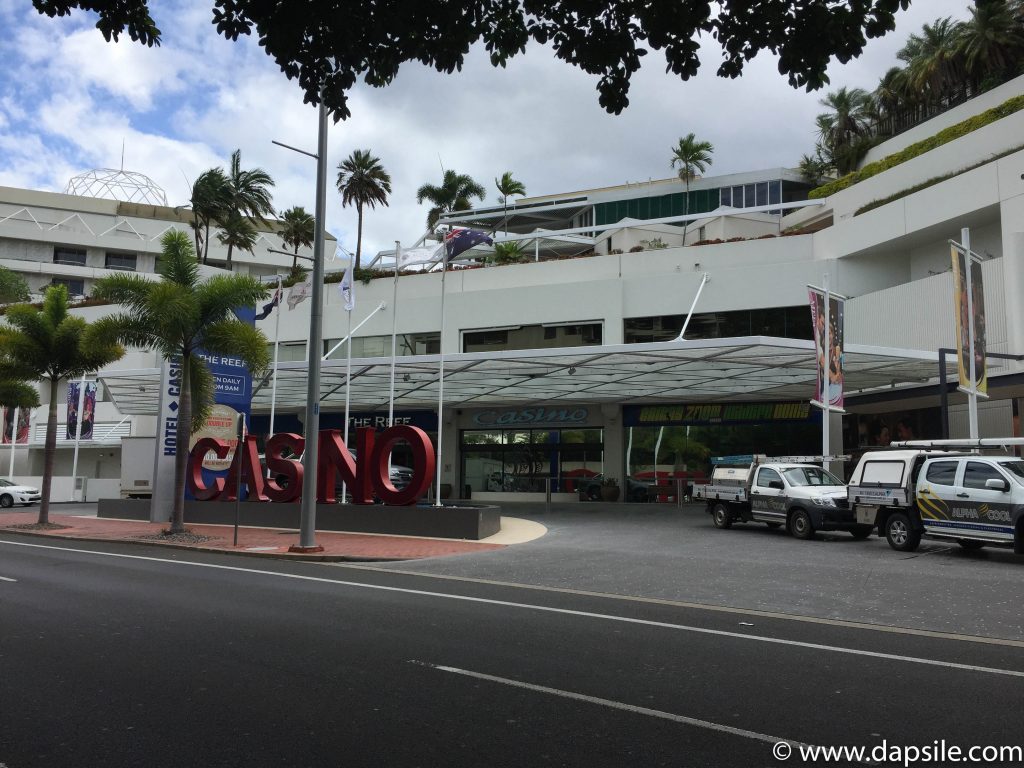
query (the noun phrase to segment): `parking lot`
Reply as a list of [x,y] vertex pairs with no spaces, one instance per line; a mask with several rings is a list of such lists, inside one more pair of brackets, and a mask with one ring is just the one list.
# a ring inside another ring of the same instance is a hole
[[968,553],[955,544],[926,539],[916,553],[893,552],[883,538],[856,541],[846,532],[820,534],[812,541],[800,541],[760,524],[739,524],[728,530],[716,530],[701,505],[587,503],[555,505],[504,504],[502,514],[532,519],[548,527],[547,536],[499,551],[378,566],[424,573],[750,609],[821,618],[1024,641],[1024,617],[1020,608],[1024,585],[1024,558],[1004,549],[988,548]]

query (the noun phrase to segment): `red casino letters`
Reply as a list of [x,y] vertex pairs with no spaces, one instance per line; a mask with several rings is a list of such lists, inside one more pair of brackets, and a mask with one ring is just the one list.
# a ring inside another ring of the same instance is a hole
[[[426,492],[434,476],[435,454],[429,438],[421,429],[406,425],[392,426],[378,435],[373,428],[358,428],[356,435],[357,461],[353,459],[338,430],[326,430],[319,433],[317,477],[317,499],[319,503],[334,503],[343,482],[354,504],[373,504],[376,498],[389,505],[412,505]],[[198,500],[235,501],[238,493],[237,480],[241,468],[241,484],[247,488],[249,501],[292,502],[301,498],[304,465],[296,458],[285,458],[284,454],[297,457],[302,455],[305,445],[304,437],[291,433],[278,433],[266,441],[265,465],[260,462],[256,439],[249,434],[240,450],[235,451],[233,462],[225,477],[214,478],[208,485],[203,477],[202,464],[207,453],[211,451],[223,459],[230,450],[227,442],[213,438],[200,438],[190,453],[187,480],[189,491]],[[405,488],[397,489],[389,477],[389,460],[394,444],[404,442],[411,446],[413,478]]]

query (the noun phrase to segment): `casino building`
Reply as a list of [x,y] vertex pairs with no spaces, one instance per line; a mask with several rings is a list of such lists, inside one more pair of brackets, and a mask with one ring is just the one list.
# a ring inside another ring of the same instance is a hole
[[[824,284],[846,297],[844,330],[846,414],[830,416],[831,452],[838,454],[904,437],[967,436],[966,400],[953,386],[955,337],[950,245],[967,228],[984,277],[985,330],[988,352],[989,395],[979,406],[981,436],[1019,435],[1020,398],[1024,397],[1024,307],[1024,112],[1012,109],[1024,90],[1020,77],[876,146],[863,161],[864,179],[810,200],[810,186],[791,170],[775,169],[699,179],[686,188],[674,179],[525,198],[503,208],[485,207],[446,216],[440,224],[493,231],[496,241],[518,242],[518,263],[495,265],[488,245],[468,250],[443,274],[435,268],[356,283],[350,372],[344,340],[351,323],[336,290],[325,291],[321,427],[343,429],[346,396],[351,408],[349,427],[386,425],[394,387],[394,421],[421,427],[439,441],[442,492],[486,500],[587,498],[600,492],[601,478],[615,478],[624,501],[675,499],[675,483],[706,475],[709,456],[741,453],[820,454],[823,416],[809,404],[817,372],[806,286]],[[275,381],[254,381],[252,430],[267,433],[274,408],[274,431],[303,431],[309,301],[280,314],[280,352]],[[107,402],[131,422],[134,437],[154,429],[160,368],[152,355],[100,373]],[[917,154],[921,143],[954,126],[947,141]],[[273,315],[258,325],[273,340],[279,319]],[[942,398],[939,360],[947,360],[949,383]],[[373,266],[390,269],[396,254],[381,253]],[[392,369],[392,327],[399,353]],[[105,309],[89,306],[82,313],[94,317]],[[902,162],[872,163],[899,154]]]

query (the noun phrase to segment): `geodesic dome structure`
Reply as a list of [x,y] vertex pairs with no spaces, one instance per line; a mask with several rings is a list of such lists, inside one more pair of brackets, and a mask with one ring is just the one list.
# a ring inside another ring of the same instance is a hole
[[166,196],[162,188],[146,175],[121,169],[96,169],[72,177],[68,183],[64,193],[78,196],[111,199],[119,201],[164,206],[168,205]]

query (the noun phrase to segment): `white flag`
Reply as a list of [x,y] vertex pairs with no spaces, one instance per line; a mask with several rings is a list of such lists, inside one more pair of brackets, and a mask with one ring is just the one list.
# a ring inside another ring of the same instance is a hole
[[355,304],[354,300],[353,285],[352,264],[351,259],[339,287],[340,293],[344,303],[344,310],[351,312],[354,308]]
[[444,242],[440,244],[410,249],[403,249],[399,248],[396,255],[397,264],[399,269],[403,269],[408,266],[431,263],[435,263],[442,256],[444,249]]
[[312,273],[308,273],[306,279],[301,283],[297,283],[290,288],[287,303],[290,311],[311,295],[313,286]]

